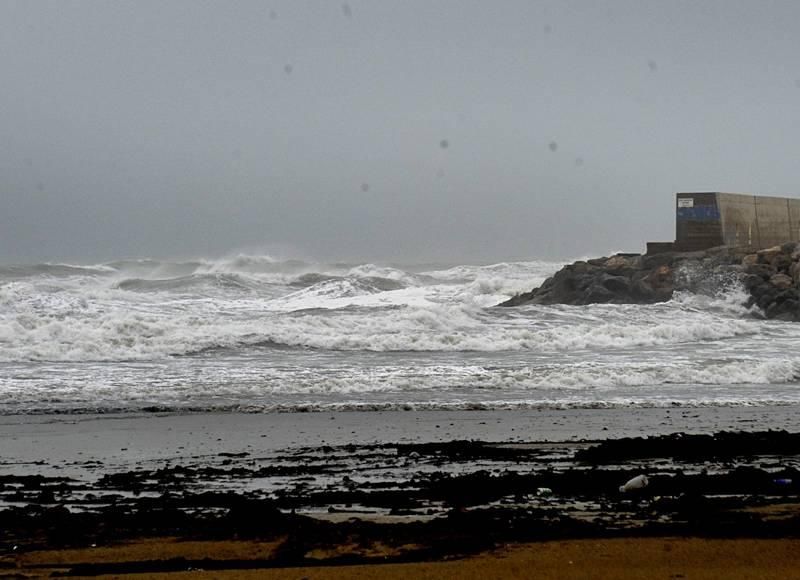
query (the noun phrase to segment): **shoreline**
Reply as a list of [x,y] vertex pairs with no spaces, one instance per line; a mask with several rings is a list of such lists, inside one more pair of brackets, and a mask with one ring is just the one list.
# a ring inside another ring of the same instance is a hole
[[497,411],[397,411],[317,413],[222,413],[87,415],[0,415],[0,475],[12,468],[38,473],[48,466],[66,469],[72,464],[99,461],[125,466],[144,461],[170,461],[193,456],[226,453],[272,453],[280,450],[314,446],[361,445],[387,443],[421,443],[471,439],[489,442],[562,442],[589,441],[674,433],[709,433],[721,431],[796,430],[800,427],[800,404],[768,406],[568,409],[548,409]]

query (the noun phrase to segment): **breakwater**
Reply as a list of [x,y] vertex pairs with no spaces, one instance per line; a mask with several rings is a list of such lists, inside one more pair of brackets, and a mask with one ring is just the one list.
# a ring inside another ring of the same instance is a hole
[[754,252],[739,248],[723,246],[695,252],[669,252],[652,255],[623,254],[575,262],[564,267],[537,288],[515,296],[499,306],[517,306],[527,304],[562,304],[579,305],[603,303],[629,304],[643,304],[669,301],[676,291],[711,293],[722,291],[731,284],[742,284],[749,292],[747,307],[758,307],[753,311],[767,318],[800,322],[800,243],[790,242]]

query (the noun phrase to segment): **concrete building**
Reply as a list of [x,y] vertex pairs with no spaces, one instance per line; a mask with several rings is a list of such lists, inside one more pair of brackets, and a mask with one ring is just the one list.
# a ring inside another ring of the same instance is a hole
[[658,253],[666,251],[694,251],[722,245],[746,248],[759,249],[778,245],[790,241],[800,241],[800,199],[715,192],[676,193],[676,241],[670,243],[648,242],[648,253]]

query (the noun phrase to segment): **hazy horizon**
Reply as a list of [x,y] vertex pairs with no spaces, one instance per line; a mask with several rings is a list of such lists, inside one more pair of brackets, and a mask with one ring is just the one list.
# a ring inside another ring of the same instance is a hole
[[791,2],[511,1],[498,4],[472,1],[402,2],[133,2],[0,0],[0,134],[0,263],[62,262],[93,263],[123,258],[190,258],[255,253],[318,261],[479,263],[528,259],[562,259],[644,249],[645,242],[674,239],[674,193],[680,191],[727,191],[789,196],[799,194],[796,153],[800,148],[800,39],[796,33],[800,4]]

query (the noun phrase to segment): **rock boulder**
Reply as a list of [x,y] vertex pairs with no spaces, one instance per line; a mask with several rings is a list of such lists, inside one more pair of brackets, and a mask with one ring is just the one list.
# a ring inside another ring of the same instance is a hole
[[745,252],[732,248],[721,247],[699,252],[678,253],[674,252],[651,255],[619,254],[614,256],[581,261],[565,266],[537,288],[509,299],[499,306],[517,306],[527,304],[561,304],[578,305],[602,303],[638,303],[645,304],[669,301],[675,291],[718,292],[731,283],[741,284],[749,293],[747,307],[758,307],[766,318],[800,321],[800,246],[794,242],[753,252]]

